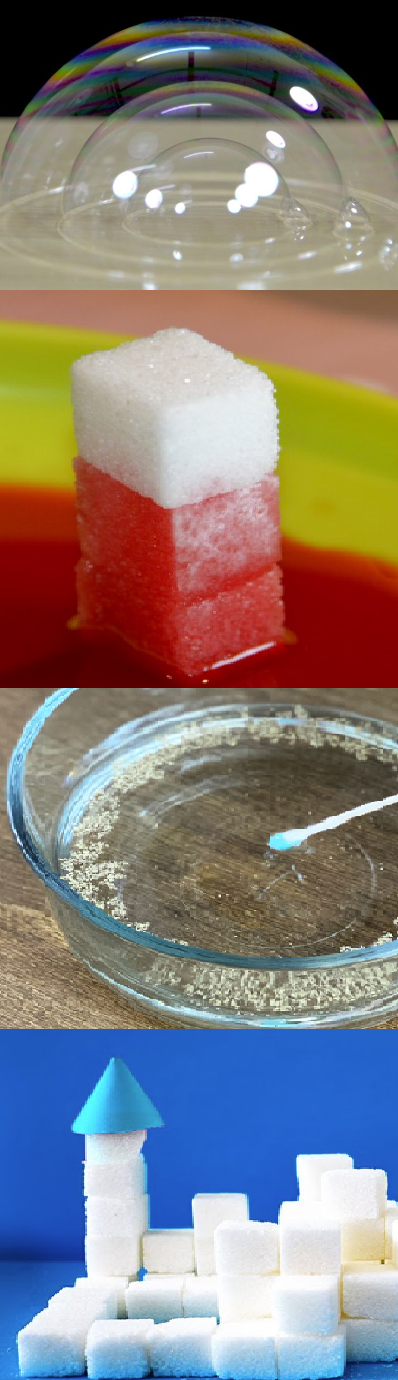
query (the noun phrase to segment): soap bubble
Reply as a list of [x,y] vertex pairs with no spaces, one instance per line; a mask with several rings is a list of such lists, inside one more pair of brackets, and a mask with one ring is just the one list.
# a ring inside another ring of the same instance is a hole
[[363,264],[375,261],[381,270],[393,261],[398,234],[398,151],[384,121],[365,94],[336,66],[294,38],[256,24],[219,19],[191,19],[137,25],[99,43],[62,68],[39,92],[16,124],[7,145],[2,164],[0,226],[1,242],[81,284],[94,276],[112,285],[116,271],[121,283],[133,287],[239,287],[250,281],[266,287],[302,280],[303,270],[314,277],[344,269],[353,239],[362,243]]

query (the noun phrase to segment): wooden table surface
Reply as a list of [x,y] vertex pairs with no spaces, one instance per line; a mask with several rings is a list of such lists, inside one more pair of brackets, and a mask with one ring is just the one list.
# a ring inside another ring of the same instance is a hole
[[[33,714],[50,689],[0,689],[0,778],[2,785],[0,812],[0,1027],[94,1028],[156,1028],[179,1024],[139,1010],[101,983],[71,954],[51,913],[43,885],[27,864],[10,831],[5,809],[5,780],[7,761],[27,719]],[[300,702],[336,705],[398,723],[398,690],[301,690],[288,693],[297,694]],[[398,1028],[398,1016],[380,1023],[380,1028]],[[134,691],[131,691],[131,706],[134,711]],[[275,692],[281,699],[286,692]]]

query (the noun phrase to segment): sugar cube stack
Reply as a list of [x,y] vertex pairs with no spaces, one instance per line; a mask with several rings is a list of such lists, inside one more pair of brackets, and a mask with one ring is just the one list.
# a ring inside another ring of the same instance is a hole
[[[146,1175],[139,1141],[116,1135],[109,1159],[105,1142],[86,1157],[85,1170],[87,1219],[94,1243],[104,1241],[117,1254],[117,1242],[142,1242],[145,1277],[139,1280],[103,1271],[76,1281],[75,1287],[62,1289],[49,1300],[47,1308],[22,1329],[17,1338],[21,1376],[60,1377],[88,1374],[90,1380],[135,1380],[148,1375],[171,1378],[218,1376],[220,1380],[335,1380],[344,1375],[346,1362],[398,1361],[398,1218],[395,1204],[387,1198],[386,1175],[380,1169],[356,1169],[348,1156],[298,1156],[299,1199],[281,1202],[279,1224],[250,1220],[247,1196],[241,1193],[197,1194],[192,1203],[193,1229],[142,1229],[143,1211],[139,1201],[146,1196]],[[343,1242],[354,1251],[351,1259],[345,1258]],[[385,1222],[391,1219],[388,1249]]]
[[87,1274],[89,1278],[112,1277],[136,1277],[142,1265],[142,1238],[148,1227],[149,1201],[146,1191],[146,1166],[141,1152],[145,1132],[131,1132],[118,1134],[86,1135],[86,1160],[84,1168],[84,1188],[86,1207],[86,1226],[85,1249]]
[[77,576],[79,625],[115,631],[135,648],[178,668],[189,677],[258,648],[267,648],[283,640],[283,604],[280,562],[279,488],[275,471],[278,457],[278,418],[273,386],[266,374],[192,331],[171,329],[81,358],[72,367],[72,396],[78,455],[75,465],[81,555]]

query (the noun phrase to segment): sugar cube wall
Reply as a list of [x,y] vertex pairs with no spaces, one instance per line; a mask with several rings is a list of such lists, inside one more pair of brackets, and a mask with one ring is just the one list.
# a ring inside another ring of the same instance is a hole
[[384,1214],[386,1201],[387,1181],[384,1171],[376,1169],[353,1169],[349,1170],[331,1170],[324,1173],[321,1179],[321,1200],[325,1210],[329,1213],[338,1216],[340,1220],[365,1219],[377,1218]]
[[277,1341],[278,1371],[279,1380],[321,1380],[328,1380],[343,1375],[345,1367],[345,1326],[339,1326],[334,1333],[327,1336],[318,1336],[279,1334]]
[[85,1135],[85,1161],[90,1164],[119,1164],[130,1160],[139,1154],[146,1137],[146,1130],[114,1134],[99,1134]]
[[394,1222],[398,1222],[398,1204],[395,1202],[387,1200],[386,1204],[385,1219],[385,1258],[392,1259],[393,1249],[392,1241],[393,1241],[392,1235]]
[[332,1155],[297,1155],[296,1166],[300,1200],[308,1202],[316,1201],[321,1199],[321,1184],[322,1174],[330,1170],[345,1170],[353,1168],[353,1160],[347,1154],[336,1154]]
[[398,1320],[398,1270],[392,1270],[365,1271],[355,1272],[355,1270],[344,1272],[342,1286],[343,1313],[351,1317]]
[[76,361],[72,368],[72,395],[75,429],[79,453],[83,458],[167,509],[199,501],[212,495],[254,485],[275,468],[278,451],[278,426],[273,384],[264,373],[190,331],[168,330],[146,339],[130,342],[111,350],[98,352]]
[[263,1274],[274,1273],[278,1270],[279,1258],[279,1233],[277,1224],[252,1221],[241,1222],[224,1221],[215,1229],[214,1242],[216,1271],[220,1274]]
[[150,1354],[151,1366],[154,1376],[165,1377],[206,1377],[214,1374],[212,1355],[212,1338],[217,1326],[215,1319],[185,1318],[171,1321],[155,1328],[150,1339]]
[[276,1380],[277,1371],[276,1356],[276,1345],[274,1325],[264,1320],[254,1320],[243,1322],[236,1322],[229,1324],[222,1324],[212,1336],[212,1356],[215,1373],[222,1380]]
[[143,1265],[146,1270],[152,1273],[171,1274],[183,1274],[194,1271],[195,1266],[194,1247],[194,1233],[192,1229],[161,1230],[153,1229],[144,1233],[142,1245],[143,1251]]
[[249,1208],[247,1196],[243,1194],[196,1194],[192,1201],[192,1209],[194,1229],[195,1264],[197,1274],[210,1275],[216,1273],[215,1259],[214,1236],[215,1229],[225,1220],[244,1221],[248,1219],[249,1213]]
[[280,1275],[275,1281],[273,1309],[278,1331],[283,1333],[324,1335],[336,1331],[340,1318],[340,1284],[338,1276],[325,1275],[313,1276]]
[[150,1317],[157,1323],[162,1323],[182,1316],[183,1306],[183,1294],[184,1276],[173,1276],[147,1275],[143,1280],[130,1283],[126,1291],[126,1308],[128,1318],[135,1318]]
[[221,1322],[226,1323],[238,1320],[263,1318],[272,1316],[274,1306],[275,1290],[279,1275],[245,1275],[218,1275],[218,1284],[219,1316]]
[[142,1154],[138,1153],[125,1160],[118,1160],[106,1163],[84,1162],[84,1196],[92,1195],[109,1198],[135,1198],[140,1197],[147,1192],[147,1167]]
[[150,1374],[150,1365],[149,1346],[154,1327],[152,1320],[141,1320],[113,1321],[99,1321],[94,1323],[88,1332],[86,1353],[87,1357],[87,1372],[90,1380],[138,1380]]

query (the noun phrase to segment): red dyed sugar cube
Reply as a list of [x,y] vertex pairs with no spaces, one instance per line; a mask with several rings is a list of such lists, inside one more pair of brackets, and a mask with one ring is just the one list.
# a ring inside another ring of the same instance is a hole
[[278,481],[274,472],[278,446],[277,415],[273,386],[263,373],[189,331],[172,331],[83,358],[73,366],[73,398],[79,457],[75,463],[81,556],[77,576],[79,621],[82,626],[113,629],[139,650],[173,664],[187,675],[196,675],[211,666],[280,641],[283,635],[283,603],[279,568],[280,548]]

